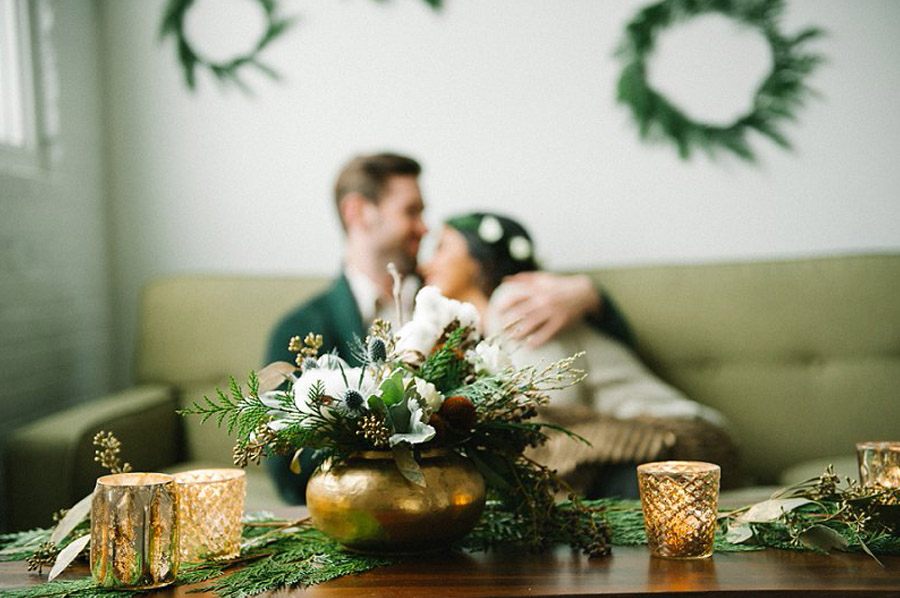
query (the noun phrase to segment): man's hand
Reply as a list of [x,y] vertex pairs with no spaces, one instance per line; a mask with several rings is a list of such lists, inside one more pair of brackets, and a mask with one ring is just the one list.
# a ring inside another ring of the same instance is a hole
[[601,299],[591,279],[586,275],[562,275],[539,271],[520,273],[504,280],[508,289],[498,303],[498,310],[502,315],[504,327],[508,327],[513,338],[524,340],[530,347],[538,347],[572,324],[591,314],[598,314],[602,308]]

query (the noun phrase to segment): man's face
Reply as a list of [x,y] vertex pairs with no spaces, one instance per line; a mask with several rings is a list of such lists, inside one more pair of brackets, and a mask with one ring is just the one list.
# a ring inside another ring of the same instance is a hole
[[368,204],[365,208],[368,212],[366,220],[373,251],[377,252],[388,261],[393,261],[402,275],[415,272],[420,243],[427,230],[423,217],[424,205],[416,177],[409,175],[390,176],[378,204]]

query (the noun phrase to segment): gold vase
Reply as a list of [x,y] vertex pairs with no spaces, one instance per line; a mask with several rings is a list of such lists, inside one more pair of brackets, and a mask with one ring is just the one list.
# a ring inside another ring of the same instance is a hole
[[407,553],[443,549],[469,532],[477,522],[484,508],[485,496],[485,481],[472,463],[451,451],[433,450],[421,454],[418,460],[425,479],[425,487],[409,482],[399,471],[390,452],[372,451],[357,454],[345,462],[324,464],[310,478],[306,491],[307,505],[313,522],[316,527],[346,547],[357,551],[375,553]]

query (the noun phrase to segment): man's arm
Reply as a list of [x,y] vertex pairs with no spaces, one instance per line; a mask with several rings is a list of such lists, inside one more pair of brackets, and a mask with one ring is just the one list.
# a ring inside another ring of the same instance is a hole
[[561,275],[542,271],[521,273],[506,279],[512,290],[504,298],[498,307],[504,315],[504,325],[512,324],[511,331],[514,337],[525,341],[532,347],[540,346],[574,323],[585,319],[595,329],[607,333],[628,345],[632,345],[632,336],[627,323],[609,296],[596,287],[588,275]]

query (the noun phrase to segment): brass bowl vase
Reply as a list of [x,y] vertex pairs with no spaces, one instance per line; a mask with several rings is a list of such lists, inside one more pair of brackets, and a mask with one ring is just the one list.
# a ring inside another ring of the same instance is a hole
[[476,524],[483,510],[485,501],[485,484],[481,475],[471,462],[451,451],[434,450],[422,453],[418,461],[427,483],[424,488],[407,480],[399,471],[390,452],[372,451],[360,453],[343,463],[324,464],[310,478],[306,493],[308,509],[315,527],[351,550],[373,553],[407,553],[443,549],[469,532]]

